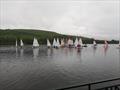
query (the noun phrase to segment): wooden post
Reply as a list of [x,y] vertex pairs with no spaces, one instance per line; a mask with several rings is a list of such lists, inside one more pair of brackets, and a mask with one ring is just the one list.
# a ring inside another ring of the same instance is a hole
[[91,85],[89,83],[88,88],[88,90],[91,90]]

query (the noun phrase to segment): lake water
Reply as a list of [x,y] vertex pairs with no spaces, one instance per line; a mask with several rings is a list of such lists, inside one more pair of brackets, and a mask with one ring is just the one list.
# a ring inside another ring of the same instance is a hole
[[68,49],[70,48],[51,49],[47,49],[44,45],[39,48],[34,48],[34,49],[29,46],[24,47],[23,49],[7,46],[1,46],[0,49],[0,90],[53,90],[55,89],[73,85],[77,85],[90,82],[103,80],[115,78],[120,77],[120,50],[116,48],[118,46],[116,45],[109,45],[108,49],[103,48],[103,45],[97,45],[99,46],[95,49],[90,45],[86,48],[84,48],[78,51],[78,50],[74,48]]

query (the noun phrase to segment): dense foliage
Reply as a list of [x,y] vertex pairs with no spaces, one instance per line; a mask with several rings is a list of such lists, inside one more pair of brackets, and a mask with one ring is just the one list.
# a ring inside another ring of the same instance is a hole
[[[67,39],[70,38],[74,40],[75,40],[76,36],[68,35],[59,34],[54,32],[40,30],[24,29],[4,29],[6,30],[0,29],[0,45],[15,45],[15,41],[17,40],[19,44],[20,43],[20,39],[22,39],[24,43],[24,44],[29,45],[31,45],[33,41],[33,39],[35,36],[38,40],[40,44],[46,44],[46,40],[48,37],[50,41],[53,42],[53,38],[63,38]],[[91,38],[81,37],[83,41],[83,43],[89,44],[93,42],[94,39]],[[104,41],[102,40],[97,40],[97,43],[104,43]],[[118,43],[118,41],[113,40],[108,43]]]

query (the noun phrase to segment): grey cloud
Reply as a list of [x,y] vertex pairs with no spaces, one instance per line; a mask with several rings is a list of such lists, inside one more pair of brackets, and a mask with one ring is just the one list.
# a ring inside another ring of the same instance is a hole
[[120,4],[118,0],[88,0],[82,1],[84,0],[79,1],[65,0],[66,1],[50,0],[52,1],[44,0],[46,1],[40,0],[35,0],[37,1],[30,0],[32,1],[24,0],[20,1],[16,0],[11,0],[9,1],[5,0],[1,0],[1,9],[0,20],[1,20],[0,24],[0,28],[26,28],[41,29],[50,30],[61,33],[70,34],[87,36],[100,39],[118,39],[119,37],[118,33],[119,33],[120,28],[119,27],[119,18],[120,20],[119,12],[119,8]]

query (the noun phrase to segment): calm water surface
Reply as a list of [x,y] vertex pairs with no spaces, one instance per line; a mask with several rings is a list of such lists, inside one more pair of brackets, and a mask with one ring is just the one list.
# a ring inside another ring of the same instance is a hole
[[34,48],[34,49],[28,46],[22,49],[8,46],[9,47],[1,46],[0,49],[0,90],[54,90],[54,89],[68,86],[75,85],[92,82],[95,81],[100,81],[100,80],[116,78],[120,76],[120,50],[116,49],[117,45],[110,45],[107,50],[103,48],[103,45],[99,45],[95,50],[90,44],[89,47],[83,49],[78,51],[78,50],[73,48],[71,49],[67,48],[53,49],[48,49],[44,46],[43,46],[39,48]]

